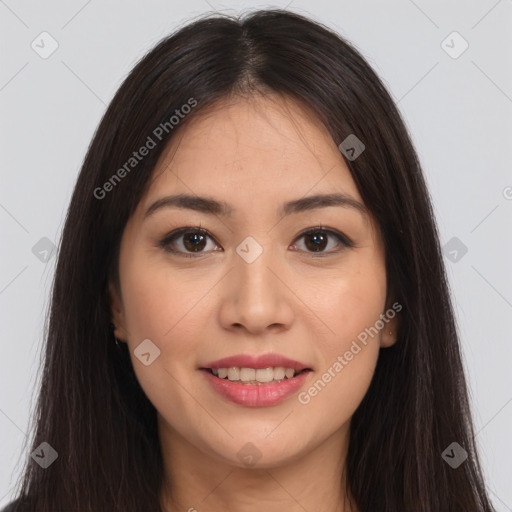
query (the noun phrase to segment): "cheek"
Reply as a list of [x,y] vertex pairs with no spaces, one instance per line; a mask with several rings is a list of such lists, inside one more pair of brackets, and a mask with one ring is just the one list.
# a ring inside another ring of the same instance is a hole
[[[197,287],[191,289],[189,284],[170,274],[169,270],[161,264],[158,265],[144,257],[144,251],[135,251],[125,260],[120,268],[125,319],[128,333],[128,344],[134,370],[138,381],[153,405],[160,411],[169,411],[172,403],[172,409],[187,410],[190,406],[186,399],[188,395],[183,393],[181,383],[186,381],[186,372],[190,370],[199,349],[198,343],[201,338],[202,327],[199,322],[191,322],[192,314],[197,320],[197,312],[193,307],[203,294]],[[136,354],[138,345],[148,338],[160,350],[157,358],[148,366],[141,363]]]
[[[376,323],[385,309],[386,289],[386,273],[384,263],[379,253],[370,251],[363,251],[353,254],[343,267],[332,272],[321,280],[310,296],[309,306],[318,314],[325,327],[325,336],[318,339],[324,346],[323,352],[330,358],[323,363],[328,364],[333,363],[333,357],[350,349],[352,341]],[[380,333],[368,338],[375,341],[380,343]]]
[[[174,268],[162,257],[155,258],[145,250],[141,242],[136,242],[130,247],[126,247],[124,254],[125,258],[120,262],[120,275],[122,286],[124,313],[128,336],[128,343],[135,371],[143,387],[150,386],[154,393],[157,387],[169,390],[179,387],[174,377],[181,383],[190,378],[190,371],[197,363],[197,356],[205,342],[205,332],[212,317],[206,307],[207,293],[215,284],[216,279],[205,273],[204,279],[199,278],[189,279],[189,268],[179,269]],[[160,350],[159,356],[151,366],[145,367],[135,358],[134,351],[144,339],[150,339]]]
[[312,428],[333,432],[349,421],[364,397],[372,380],[380,349],[380,333],[368,335],[375,322],[382,310],[378,307],[374,307],[373,312],[367,309],[356,311],[345,310],[332,325],[336,333],[335,339],[330,338],[318,346],[322,361],[316,370],[306,388],[297,395],[297,401],[302,412],[312,423]]
[[327,423],[334,427],[347,421],[352,415],[363,398],[370,384],[379,354],[381,333],[376,324],[385,308],[386,284],[385,267],[383,261],[370,253],[369,257],[356,258],[340,272],[333,273],[330,279],[322,281],[323,285],[316,288],[312,296],[311,306],[326,327],[325,334],[317,338],[317,345],[322,361],[310,386],[298,398],[299,403],[309,410],[310,417],[324,417],[326,410],[330,411]]
[[[317,373],[306,388],[297,395],[297,417],[307,418],[312,431],[324,432],[328,436],[348,423],[363,399],[368,389],[373,376],[378,355],[378,351],[375,346],[361,347],[352,346],[354,353],[350,350],[344,352],[340,351],[322,371]],[[347,353],[351,354],[351,359],[347,359]]]
[[156,258],[144,248],[142,240],[136,241],[130,247],[125,249],[125,254],[129,254],[120,264],[120,268],[124,305],[125,319],[131,343],[135,344],[140,340],[147,338],[154,339],[155,343],[164,344],[172,343],[178,332],[182,335],[187,335],[187,330],[195,328],[189,320],[191,315],[197,315],[194,305],[199,302],[205,291],[200,287],[198,282],[188,282],[179,271],[173,270],[171,266],[161,257]]
[[175,315],[180,309],[180,302],[174,289],[170,286],[165,286],[161,279],[161,275],[149,268],[142,265],[134,266],[124,276],[123,288],[125,315],[130,341],[133,345],[139,340],[147,338],[157,340],[161,339],[164,333],[172,329]]

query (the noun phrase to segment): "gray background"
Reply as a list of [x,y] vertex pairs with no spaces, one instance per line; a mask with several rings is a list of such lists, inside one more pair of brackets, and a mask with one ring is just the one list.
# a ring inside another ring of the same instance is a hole
[[[385,82],[405,118],[418,151],[433,198],[443,246],[447,244],[446,261],[462,339],[476,427],[476,435],[491,495],[497,511],[512,511],[511,464],[512,385],[510,332],[512,327],[511,222],[512,206],[511,139],[512,125],[512,0],[453,1],[395,0],[391,2],[315,0],[266,4],[205,1],[171,2],[152,0],[148,2],[83,0],[37,2],[0,0],[0,34],[2,45],[0,79],[1,152],[0,226],[2,231],[0,282],[1,331],[0,418],[0,507],[8,502],[21,467],[20,461],[30,409],[34,404],[44,320],[56,258],[45,250],[59,238],[73,186],[90,139],[108,102],[137,59],[169,32],[211,9],[232,13],[259,7],[286,7],[329,25],[356,45]],[[51,49],[50,40],[39,35],[45,30],[58,42],[58,49],[45,60],[30,47],[34,40],[39,52]],[[470,46],[460,55],[464,43],[451,34],[456,30]]]

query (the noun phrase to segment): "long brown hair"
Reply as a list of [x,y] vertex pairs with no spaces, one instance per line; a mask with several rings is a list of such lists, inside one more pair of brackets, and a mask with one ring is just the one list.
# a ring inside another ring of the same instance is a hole
[[[40,390],[31,428],[31,451],[46,441],[58,452],[58,459],[44,470],[29,457],[19,485],[16,511],[157,512],[163,473],[155,410],[137,381],[125,346],[117,348],[111,339],[108,282],[116,280],[120,241],[125,225],[149,185],[151,173],[167,142],[190,120],[225,97],[269,92],[285,95],[311,109],[325,125],[337,145],[353,133],[367,145],[365,150],[356,160],[345,159],[364,202],[377,221],[385,243],[388,282],[403,307],[398,343],[381,351],[371,386],[352,419],[347,469],[349,487],[361,512],[492,512],[476,453],[459,345],[434,216],[418,158],[397,108],[381,81],[355,47],[324,25],[285,10],[263,10],[240,17],[209,15],[191,23],[163,40],[135,65],[109,105],[89,147],[73,193],[61,239],[51,301]],[[104,186],[161,125],[192,98],[198,103],[175,129],[162,130],[156,146],[118,181]],[[441,454],[454,441],[469,455],[457,469],[446,463]]]

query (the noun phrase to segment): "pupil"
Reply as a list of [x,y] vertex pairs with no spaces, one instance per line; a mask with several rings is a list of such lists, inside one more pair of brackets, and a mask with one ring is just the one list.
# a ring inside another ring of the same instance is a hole
[[308,248],[313,249],[313,251],[319,252],[320,251],[325,248],[326,244],[326,236],[323,234],[315,233],[308,236],[308,240],[313,240],[313,244],[310,248],[308,244]]
[[204,248],[204,239],[205,239],[204,235],[195,233],[193,233],[188,236],[185,236],[185,239],[184,244],[187,249],[191,249],[195,252],[199,251]]

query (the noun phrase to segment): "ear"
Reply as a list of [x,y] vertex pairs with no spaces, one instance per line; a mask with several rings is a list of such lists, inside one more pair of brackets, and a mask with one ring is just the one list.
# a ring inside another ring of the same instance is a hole
[[381,348],[386,348],[395,344],[399,335],[401,326],[401,316],[400,312],[402,308],[401,304],[397,300],[393,304],[386,308],[386,309],[382,316],[384,322],[384,326],[381,332]]
[[114,331],[114,335],[118,340],[123,341],[127,341],[127,335],[126,326],[123,306],[122,301],[117,290],[115,286],[112,282],[109,282],[108,287],[109,298],[111,315],[111,320],[115,327]]

